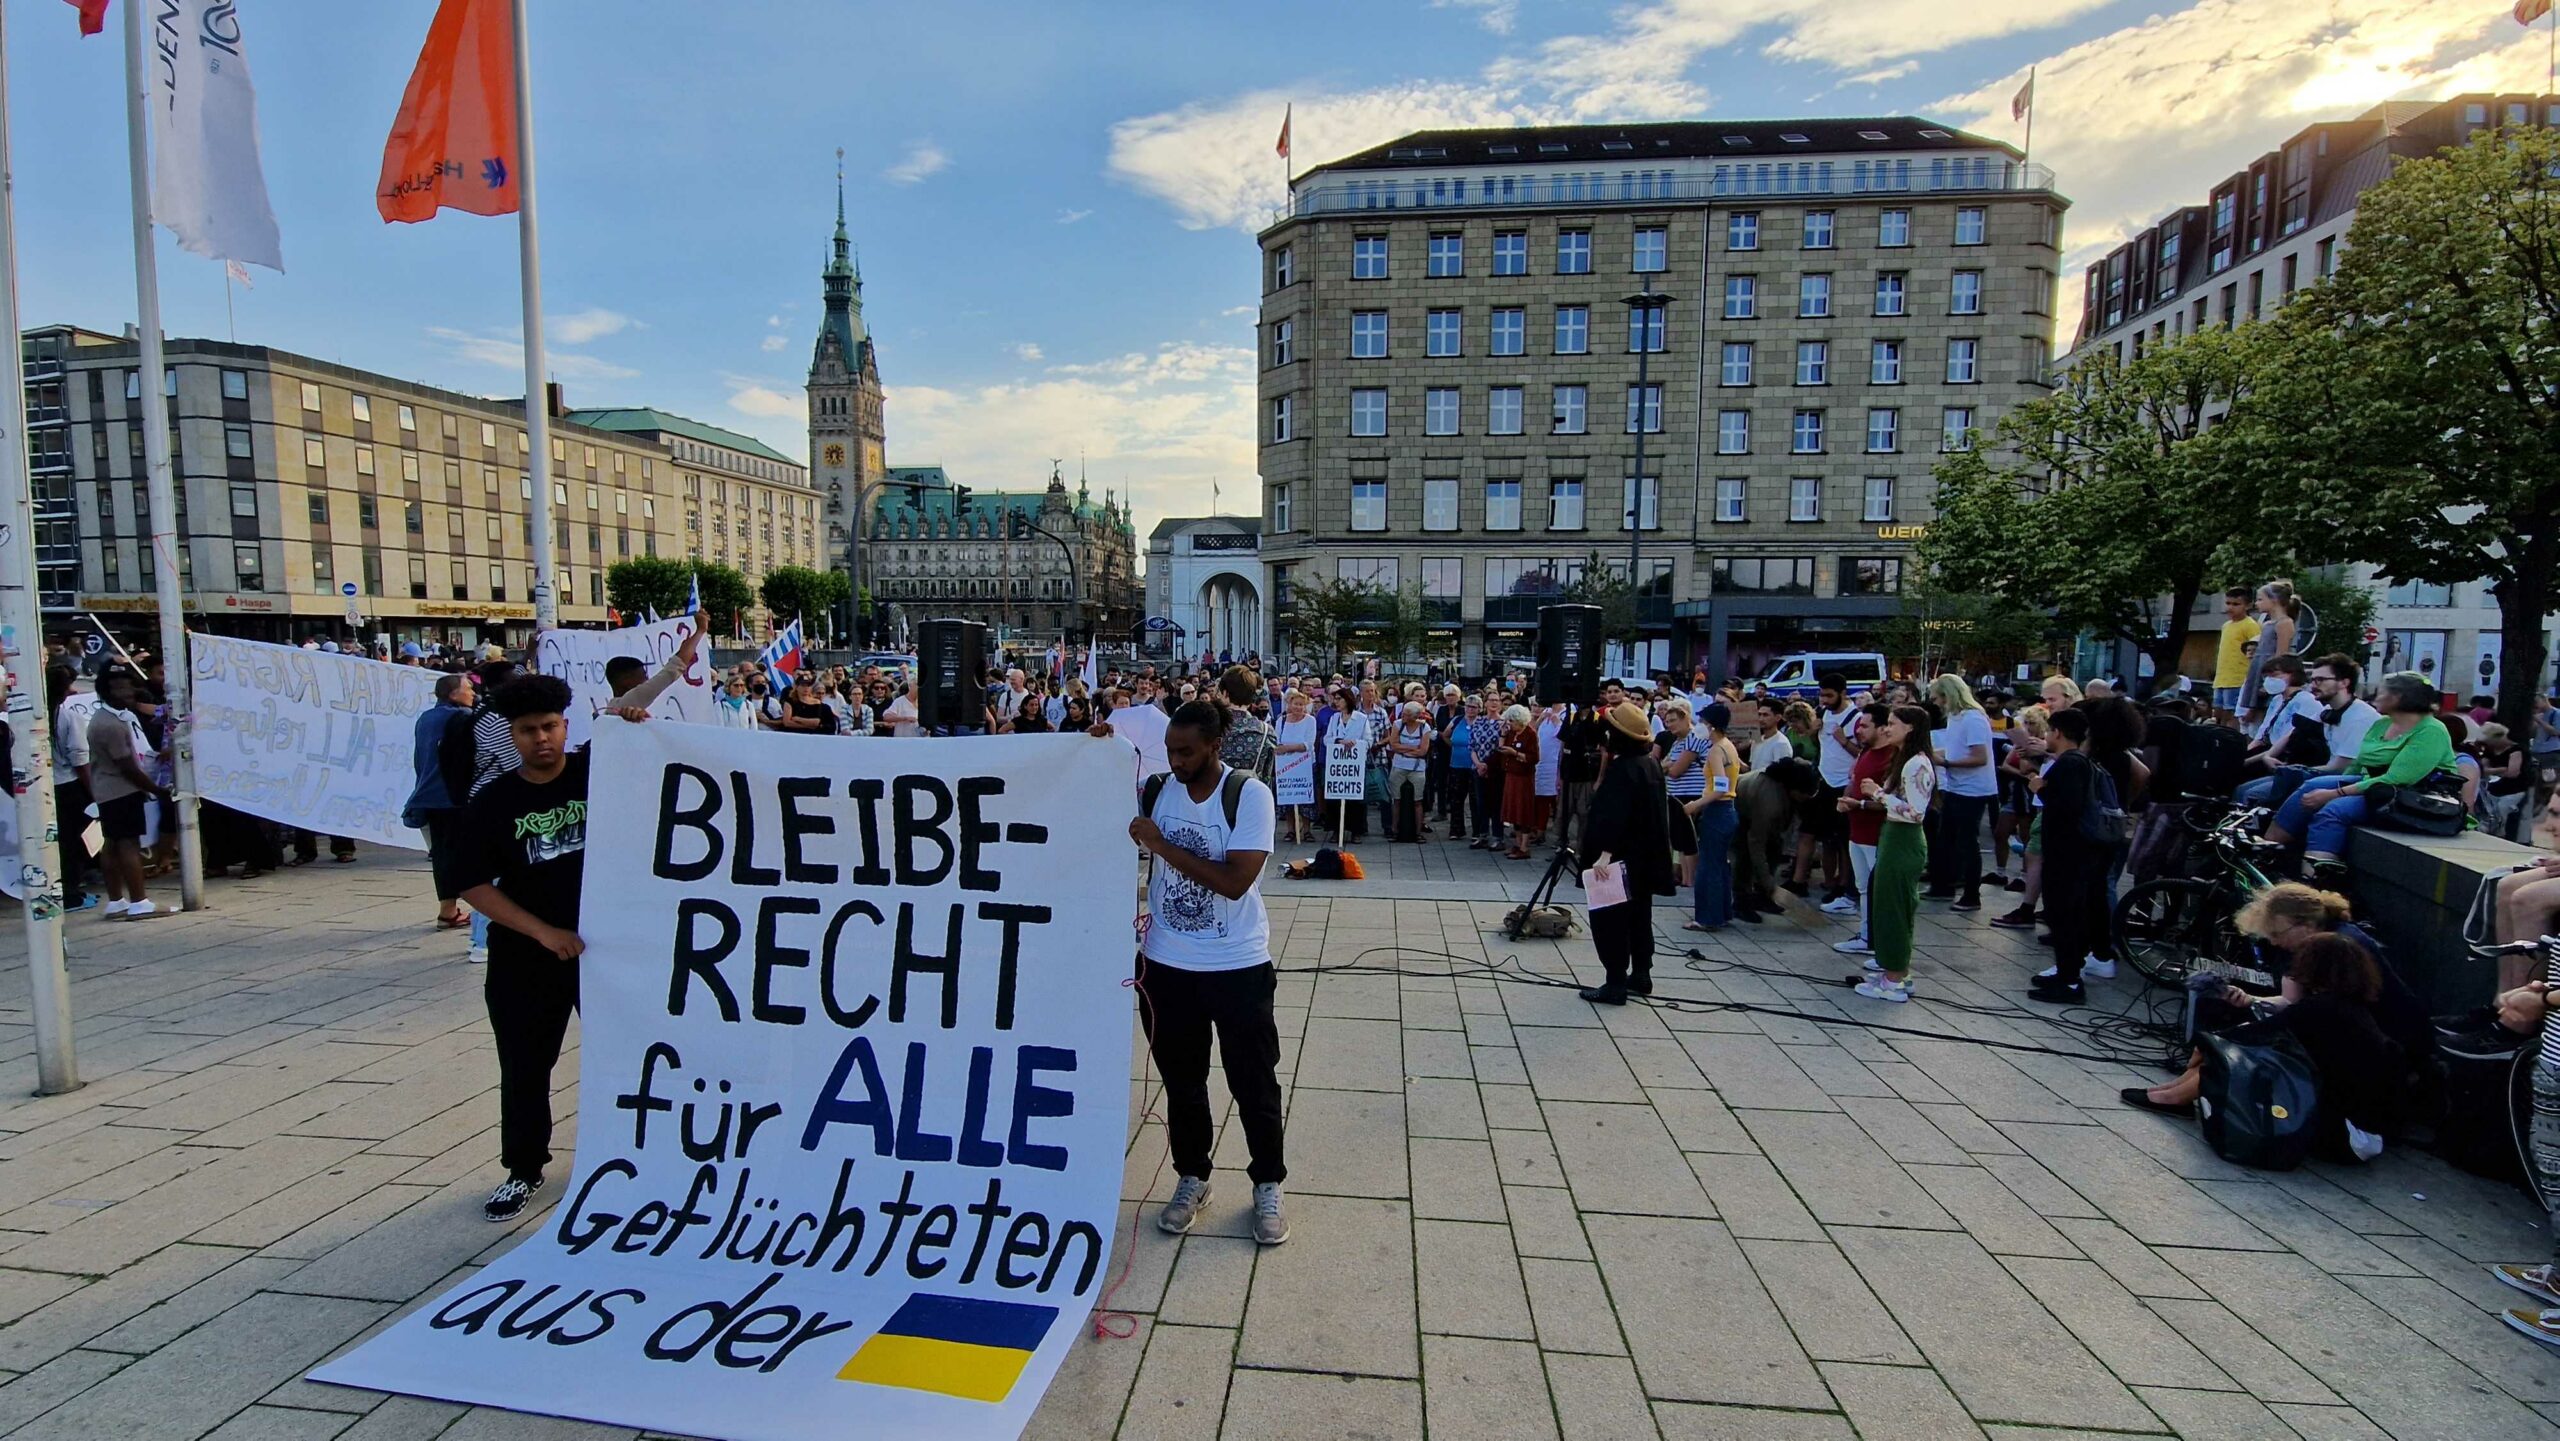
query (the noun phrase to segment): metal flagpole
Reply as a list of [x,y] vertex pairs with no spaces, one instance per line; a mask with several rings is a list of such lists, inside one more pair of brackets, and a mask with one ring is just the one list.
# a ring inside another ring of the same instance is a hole
[[[25,392],[21,351],[11,344],[0,372],[7,400],[0,429],[0,634],[8,638],[0,657],[13,665],[6,710],[19,767],[27,779],[15,802],[32,1002],[31,1008],[40,1094],[58,1094],[78,1087],[69,990],[62,948],[60,878],[47,869],[57,854],[50,717],[33,551],[34,525],[23,426]],[[8,166],[5,20],[0,18],[0,330],[13,338],[19,333],[13,203]]]
[[512,0],[517,124],[517,179],[527,434],[531,452],[527,473],[532,478],[531,517],[537,541],[533,590],[536,633],[557,627],[556,546],[552,513],[548,401],[540,285],[531,83],[528,47],[526,0]]
[[172,466],[148,164],[150,79],[144,51],[144,5],[129,3],[123,6],[127,71],[128,150],[140,352],[137,391],[143,435],[161,653],[166,669],[167,742],[173,753],[175,786],[172,806],[179,839],[181,902],[185,910],[202,908],[202,854],[195,789],[190,675],[183,609],[182,537],[178,536]]
[[2028,104],[2025,120],[2025,132],[2021,163],[2022,170],[2031,163],[2032,151],[2033,119],[2036,109],[2035,78],[2037,69],[2031,65],[2027,88]]

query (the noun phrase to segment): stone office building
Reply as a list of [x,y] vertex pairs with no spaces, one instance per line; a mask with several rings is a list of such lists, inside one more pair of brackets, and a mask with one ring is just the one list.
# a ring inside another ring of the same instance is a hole
[[1259,447],[1274,648],[1312,654],[1322,642],[1289,633],[1291,587],[1318,577],[1418,586],[1437,627],[1436,653],[1472,673],[1531,653],[1538,604],[1573,585],[1591,559],[1622,571],[1640,539],[1639,620],[1656,662],[1746,670],[1790,649],[1851,647],[1895,608],[1910,545],[1931,516],[1931,465],[1941,451],[1969,446],[2047,379],[2063,200],[2049,175],[2003,143],[1912,117],[1422,132],[1311,170],[1293,182],[1289,214],[1261,234]]

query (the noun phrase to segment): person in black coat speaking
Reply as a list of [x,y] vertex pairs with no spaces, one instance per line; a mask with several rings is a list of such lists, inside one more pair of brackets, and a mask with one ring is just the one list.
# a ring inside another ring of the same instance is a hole
[[1589,911],[1592,939],[1607,976],[1603,984],[1579,991],[1582,998],[1593,1003],[1623,1005],[1629,994],[1650,995],[1654,936],[1651,913],[1654,897],[1677,893],[1668,828],[1668,799],[1665,778],[1653,750],[1652,728],[1642,708],[1625,702],[1606,712],[1606,762],[1590,803],[1582,853],[1593,867],[1619,861],[1626,867],[1626,901]]

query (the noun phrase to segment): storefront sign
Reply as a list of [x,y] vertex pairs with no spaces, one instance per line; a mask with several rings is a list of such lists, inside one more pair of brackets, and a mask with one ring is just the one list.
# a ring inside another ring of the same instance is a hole
[[1875,528],[1875,537],[1880,540],[1901,541],[1915,541],[1925,538],[1929,528],[1924,524],[1906,524],[1902,525],[1880,525]]
[[1018,1437],[1107,1283],[1128,1135],[1132,849],[1120,838],[1135,812],[1128,746],[1076,735],[852,744],[702,726],[606,722],[595,743],[583,866],[579,1147],[554,1209],[522,1242],[312,1379],[728,1441],[841,1436],[969,1441]]
[[529,620],[535,617],[534,607],[527,604],[441,602],[422,602],[410,607],[417,615],[428,617],[477,619],[506,619]]

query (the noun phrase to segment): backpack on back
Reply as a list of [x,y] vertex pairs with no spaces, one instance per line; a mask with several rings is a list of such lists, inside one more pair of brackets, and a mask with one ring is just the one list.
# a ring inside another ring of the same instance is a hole
[[[1221,780],[1220,791],[1221,805],[1228,829],[1232,834],[1239,821],[1241,798],[1248,775],[1237,769],[1228,766]],[[1141,813],[1152,821],[1157,802],[1163,792],[1169,773],[1161,773],[1147,777],[1142,787]]]

